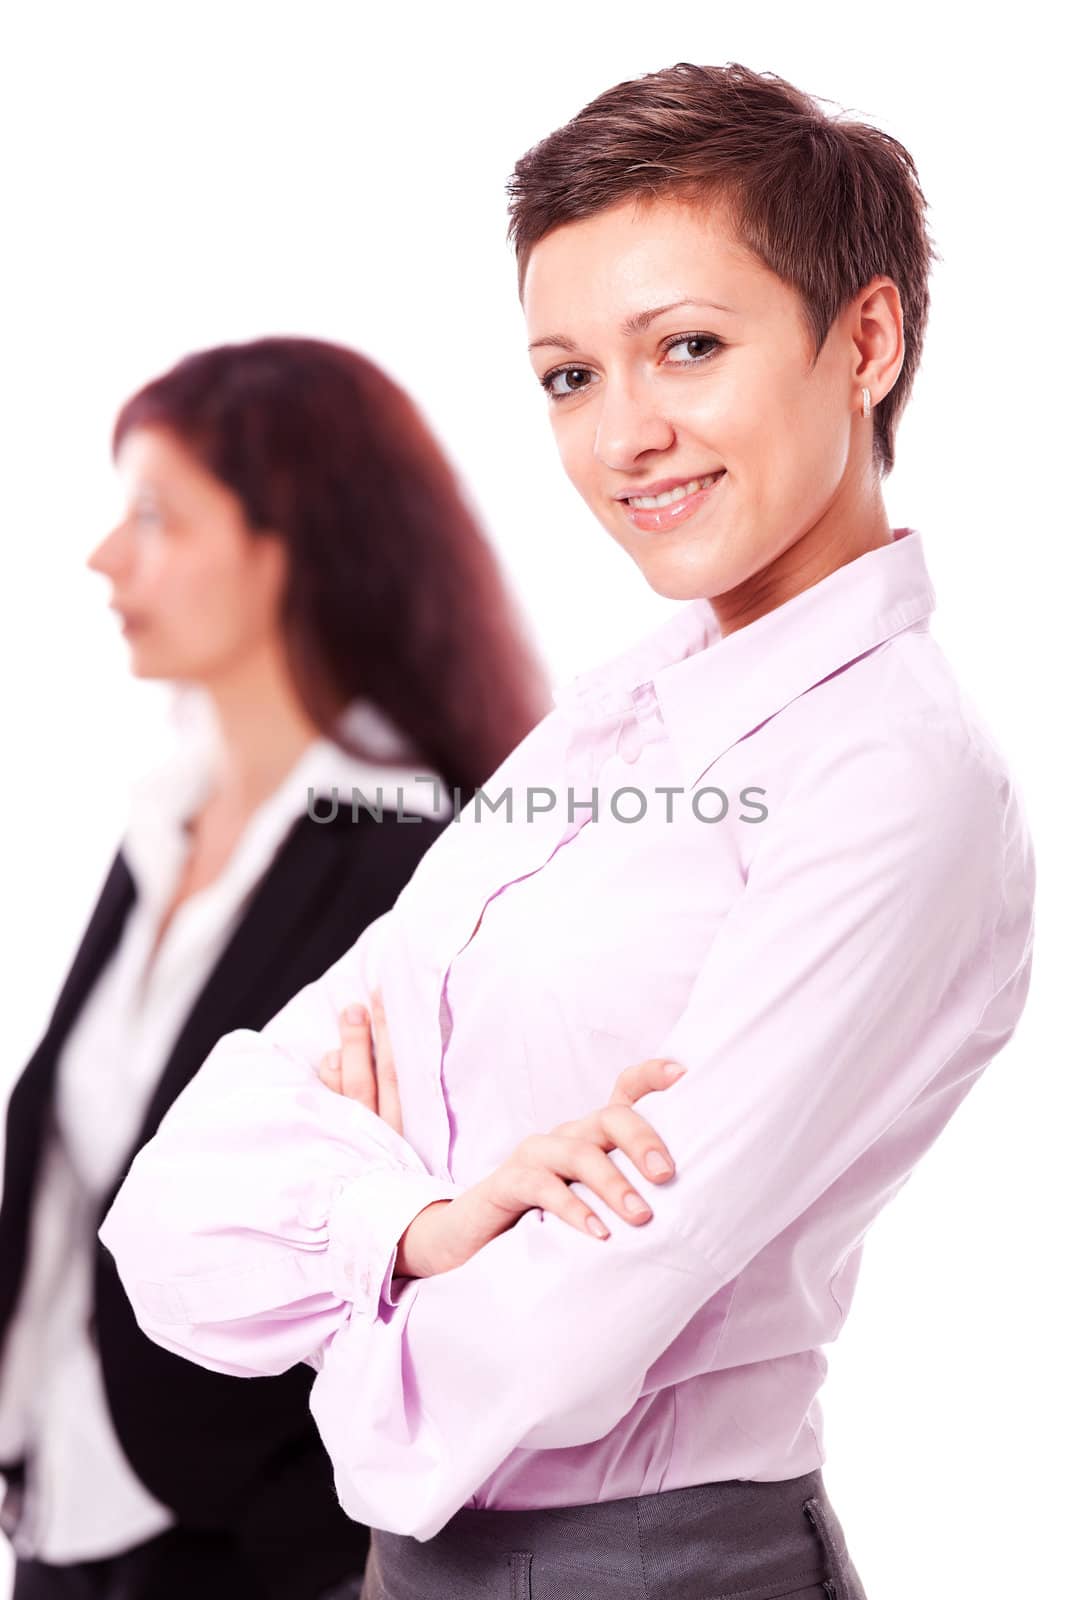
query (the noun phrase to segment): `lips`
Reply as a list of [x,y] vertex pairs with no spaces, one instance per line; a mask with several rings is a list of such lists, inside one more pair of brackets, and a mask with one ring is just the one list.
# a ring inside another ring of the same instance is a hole
[[725,469],[714,469],[703,473],[690,473],[683,477],[668,478],[633,487],[627,491],[616,495],[616,499],[632,503],[635,499],[647,499],[657,497],[693,483],[702,483],[705,479],[721,476]]
[[659,505],[647,506],[634,505],[633,501],[651,498],[650,491],[657,489],[658,485],[650,485],[639,494],[621,500],[631,526],[646,532],[657,532],[673,529],[716,498],[726,474],[725,468],[716,473],[706,475],[701,479],[676,480],[674,484],[664,479],[665,488],[661,492],[666,495],[671,493],[671,488],[683,489],[697,481],[701,486],[687,493],[676,494]]
[[141,626],[141,620],[137,614],[128,612],[117,606],[113,605],[109,608],[115,616],[121,631],[125,633],[135,630]]

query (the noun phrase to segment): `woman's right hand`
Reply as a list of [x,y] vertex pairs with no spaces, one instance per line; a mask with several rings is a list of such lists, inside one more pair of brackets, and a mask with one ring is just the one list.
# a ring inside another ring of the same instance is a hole
[[394,1277],[425,1277],[455,1269],[530,1209],[551,1211],[573,1227],[603,1240],[611,1235],[598,1215],[575,1193],[566,1180],[581,1180],[623,1220],[639,1227],[653,1215],[606,1152],[619,1148],[652,1182],[664,1182],[674,1175],[674,1166],[666,1147],[647,1121],[633,1109],[634,1102],[650,1091],[665,1089],[681,1077],[686,1068],[662,1058],[652,1058],[622,1071],[607,1105],[582,1118],[560,1124],[550,1134],[529,1136],[498,1169],[451,1201],[435,1201],[415,1216],[398,1245]]

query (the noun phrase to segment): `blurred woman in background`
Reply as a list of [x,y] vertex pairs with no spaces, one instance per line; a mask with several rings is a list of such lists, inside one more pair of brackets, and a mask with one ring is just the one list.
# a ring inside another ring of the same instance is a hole
[[96,1230],[133,1158],[222,1034],[261,1027],[285,1002],[336,960],[393,901],[452,814],[545,713],[547,688],[491,550],[452,470],[409,397],[371,362],[349,349],[313,339],[269,338],[192,354],[132,397],[118,415],[111,445],[126,497],[123,517],[90,555],[89,566],[109,579],[136,675],[182,686],[175,751],[135,784],[131,817],[44,1035],[10,1097],[0,1227],[0,1468],[7,1482],[2,1523],[16,1550],[16,1600],[85,1595],[102,1599],[357,1595],[369,1534],[337,1505],[330,1464],[307,1408],[313,1372],[306,1366],[254,1385],[202,1370],[142,1335]]

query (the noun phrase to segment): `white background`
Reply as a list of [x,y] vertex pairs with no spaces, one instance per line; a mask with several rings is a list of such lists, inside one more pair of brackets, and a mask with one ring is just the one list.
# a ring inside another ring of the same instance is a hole
[[823,1473],[871,1600],[1052,1594],[1060,1581],[1060,1357],[1062,1044],[1054,1010],[1065,955],[1059,775],[1062,721],[1062,385],[1061,70],[1036,5],[1012,5],[991,32],[972,8],[899,5],[541,4],[498,14],[467,4],[401,6],[190,4],[22,6],[4,31],[0,89],[6,196],[2,300],[4,823],[1,831],[5,1040],[0,1087],[7,1087],[35,1044],[123,826],[126,784],[162,724],[163,691],[131,679],[104,585],[82,563],[118,508],[107,443],[116,408],[133,389],[192,348],[269,333],[305,333],[351,342],[413,391],[471,486],[557,681],[617,649],[671,610],[590,516],[561,473],[525,344],[505,226],[505,182],[517,157],[609,84],[683,60],[768,69],[885,127],[916,156],[939,251],[924,360],[885,493],[891,523],[921,529],[939,601],[933,629],[1006,752],[1026,801],[1040,866],[1039,937],[1030,1004],[1017,1033],[869,1237],[857,1296],[823,1390],[829,1458]]

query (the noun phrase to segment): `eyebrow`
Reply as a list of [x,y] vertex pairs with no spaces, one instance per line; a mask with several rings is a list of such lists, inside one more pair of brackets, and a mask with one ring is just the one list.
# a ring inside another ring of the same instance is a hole
[[[669,311],[689,305],[707,307],[732,315],[736,314],[735,309],[707,299],[696,298],[679,300],[635,313],[626,319],[621,325],[621,332],[628,337],[645,332],[653,320]],[[573,353],[577,348],[573,341],[561,334],[552,334],[541,337],[528,345],[530,351],[543,346],[554,346]]]

